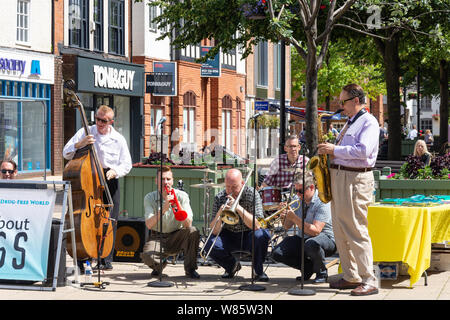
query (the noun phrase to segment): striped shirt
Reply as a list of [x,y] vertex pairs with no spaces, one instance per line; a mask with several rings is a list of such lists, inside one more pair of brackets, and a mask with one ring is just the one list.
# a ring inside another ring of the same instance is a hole
[[[294,177],[294,171],[283,171],[283,169],[292,168],[298,167],[297,171],[303,168],[303,155],[300,155],[295,163],[291,164],[288,159],[287,154],[281,154],[276,159],[271,162],[270,168],[263,182],[269,186],[284,187],[290,187]],[[305,165],[309,160],[309,158],[305,156]]]
[[[253,197],[254,189],[248,186],[244,186],[244,190],[239,200],[239,205],[243,207],[245,210],[251,214],[253,214]],[[219,210],[222,205],[226,203],[227,199],[227,195],[226,190],[223,190],[217,194],[214,200],[212,215],[215,216]],[[240,217],[238,224],[230,225],[225,223],[223,227],[228,230],[234,232],[251,231],[244,223]],[[255,218],[264,218],[261,198],[258,192],[255,192]]]

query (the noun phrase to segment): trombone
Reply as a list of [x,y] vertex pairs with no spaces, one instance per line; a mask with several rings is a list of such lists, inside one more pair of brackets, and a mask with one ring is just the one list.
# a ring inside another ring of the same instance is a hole
[[[240,217],[236,211],[237,206],[239,203],[240,198],[253,170],[251,167],[247,170],[249,170],[245,181],[238,195],[229,209],[224,209],[221,211],[220,218],[215,222],[213,227],[210,232],[202,248],[199,253],[204,260],[206,262],[212,249],[213,248],[222,229],[224,224],[235,225],[239,222]],[[215,228],[217,223],[220,219],[222,223],[219,232],[213,242],[206,256],[204,254],[205,248]],[[228,197],[223,207],[225,208],[230,200]]]

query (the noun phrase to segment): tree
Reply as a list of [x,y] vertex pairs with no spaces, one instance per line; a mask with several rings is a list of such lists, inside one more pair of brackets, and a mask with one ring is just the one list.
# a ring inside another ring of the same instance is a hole
[[[318,103],[328,103],[331,98],[338,96],[344,86],[352,82],[359,83],[367,94],[369,98],[374,99],[378,98],[378,95],[386,93],[383,70],[383,66],[379,63],[373,63],[361,55],[357,60],[352,54],[351,48],[356,44],[340,38],[330,44],[328,53],[324,63],[318,73]],[[293,92],[301,92],[306,80],[305,71],[306,67],[305,62],[300,56],[293,51],[291,60],[292,68],[291,67],[292,89]]]
[[[380,0],[368,0],[363,2],[359,1],[355,6],[355,10],[349,11],[348,15],[344,17],[345,23],[335,25],[372,37],[383,60],[385,71],[389,123],[388,130],[389,135],[388,146],[388,158],[394,160],[401,160],[401,135],[402,131],[400,117],[401,113],[400,92],[401,62],[399,49],[402,42],[410,40],[408,36],[413,38],[419,35],[431,37],[440,36],[421,26],[429,26],[436,23],[441,14],[448,14],[448,4],[443,1],[432,0],[420,1],[400,0],[393,2],[387,2]],[[369,21],[370,17],[367,13],[375,11],[378,23],[370,24],[361,21]]]
[[317,74],[322,65],[327,54],[330,35],[335,24],[356,0],[337,1],[305,0],[195,0],[174,1],[168,0],[161,0],[150,3],[151,6],[158,6],[164,9],[162,14],[153,21],[164,27],[169,26],[166,31],[160,38],[171,37],[174,47],[184,47],[188,45],[200,43],[204,39],[214,39],[215,47],[209,51],[207,57],[212,57],[222,49],[225,53],[239,46],[244,49],[244,58],[252,52],[252,47],[262,40],[278,41],[285,40],[286,44],[291,44],[306,63],[306,120],[307,142],[309,150],[314,150],[313,146],[317,145]]

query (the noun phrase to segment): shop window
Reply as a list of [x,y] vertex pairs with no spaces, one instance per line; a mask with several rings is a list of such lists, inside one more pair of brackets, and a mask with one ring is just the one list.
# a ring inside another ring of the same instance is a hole
[[109,52],[120,55],[124,55],[124,0],[110,0],[109,11]]
[[94,50],[101,51],[103,51],[103,18],[104,14],[103,13],[103,0],[94,0],[93,7],[93,18],[95,27],[94,34]]
[[188,92],[183,95],[183,145],[189,147],[189,149],[193,151],[196,150],[195,137],[195,119],[196,99],[196,95],[192,92]]
[[88,0],[69,0],[69,45],[75,47],[84,48],[89,49],[89,7]]
[[231,142],[231,131],[232,101],[231,97],[227,95],[222,100],[222,145],[226,147],[229,150],[231,150],[232,143]]
[[25,43],[29,42],[29,8],[30,4],[29,0],[18,0],[17,3],[17,21],[16,40],[19,42],[25,42]]
[[22,97],[26,98],[24,89],[32,87],[30,83],[26,83],[11,81],[0,81],[0,156],[3,158],[12,158],[18,165],[19,172],[30,171],[43,171],[45,163],[48,169],[50,166],[49,161],[44,160],[49,158],[50,142],[49,128],[45,125],[46,119],[49,119],[49,96],[50,86],[43,84],[35,85],[36,95],[33,97],[41,101],[7,101],[7,99],[19,99]]

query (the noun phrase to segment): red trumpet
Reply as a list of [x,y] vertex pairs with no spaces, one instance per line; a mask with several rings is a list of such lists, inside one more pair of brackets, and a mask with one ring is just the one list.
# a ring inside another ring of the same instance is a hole
[[174,189],[169,190],[167,187],[168,186],[164,186],[166,193],[173,196],[173,199],[169,201],[171,205],[175,218],[178,221],[184,221],[187,217],[187,212],[181,209],[181,207],[175,193]]

